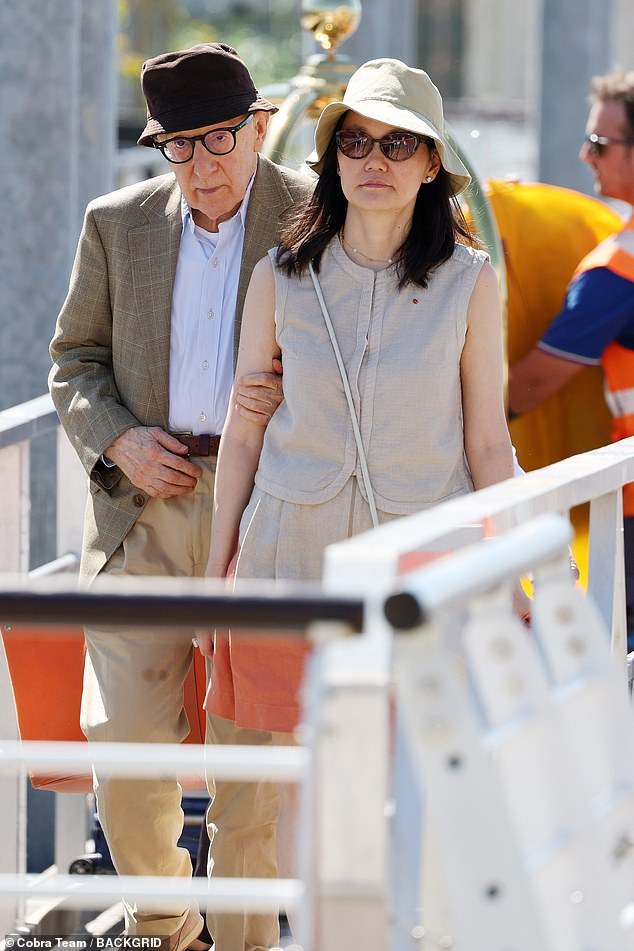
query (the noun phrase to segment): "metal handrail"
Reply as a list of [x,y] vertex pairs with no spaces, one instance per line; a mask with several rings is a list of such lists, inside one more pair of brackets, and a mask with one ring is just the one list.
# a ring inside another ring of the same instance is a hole
[[27,441],[56,430],[59,424],[59,420],[51,398],[48,393],[20,404],[9,408],[0,412],[0,450]]
[[317,585],[281,585],[269,582],[251,582],[230,593],[222,580],[160,578],[160,590],[156,579],[135,579],[132,584],[127,584],[128,579],[117,579],[116,587],[109,584],[107,579],[88,590],[76,590],[75,586],[62,578],[37,581],[10,576],[0,580],[0,618],[3,623],[30,623],[51,625],[70,624],[84,625],[108,623],[131,625],[149,624],[166,628],[204,626],[224,627],[274,630],[304,636],[302,629],[314,622],[336,622],[347,625],[352,633],[363,629],[364,604],[362,599],[343,596],[325,596]]

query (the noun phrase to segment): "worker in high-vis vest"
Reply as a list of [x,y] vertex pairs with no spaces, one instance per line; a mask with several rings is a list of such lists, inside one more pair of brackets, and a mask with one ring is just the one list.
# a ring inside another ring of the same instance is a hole
[[[595,192],[601,196],[620,200],[630,205],[630,217],[620,230],[603,241],[580,262],[568,287],[563,307],[535,347],[509,368],[509,413],[512,418],[529,411],[556,393],[586,366],[601,365],[604,375],[606,399],[613,418],[612,437],[616,440],[634,434],[634,75],[634,70],[595,77],[592,83],[591,106],[580,157],[594,172]],[[624,529],[626,586],[629,644],[634,649],[634,482],[624,488]]]

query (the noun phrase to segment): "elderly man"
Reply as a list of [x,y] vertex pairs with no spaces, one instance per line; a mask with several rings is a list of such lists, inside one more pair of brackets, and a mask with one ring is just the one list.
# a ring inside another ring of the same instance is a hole
[[[51,392],[61,420],[90,477],[81,570],[88,583],[99,574],[201,576],[207,563],[217,448],[230,397],[241,312],[248,281],[255,263],[274,245],[282,213],[311,194],[311,183],[297,173],[274,165],[259,154],[274,105],[260,96],[245,65],[234,49],[222,44],[206,44],[147,60],[141,78],[149,116],[139,144],[159,149],[170,164],[169,173],[91,201],[87,211],[68,292],[51,346]],[[192,661],[192,644],[183,638],[168,639],[139,631],[86,630],[87,653],[81,724],[89,740],[179,742],[187,733],[182,686]],[[129,780],[97,776],[96,788],[99,816],[119,874],[191,876],[189,854],[176,846],[183,823],[177,779]],[[172,900],[162,914],[125,902],[126,934],[169,937],[169,951],[203,951],[209,944],[199,939],[204,922],[197,908]],[[266,424],[282,395],[274,372],[243,381],[238,395],[244,411]],[[258,944],[245,942],[219,944],[219,951],[239,951]]]
[[[614,440],[634,435],[634,214],[620,231],[607,239],[581,261],[569,286],[563,307],[535,348],[509,369],[509,406],[512,416],[527,412],[555,393],[587,365],[601,365],[604,373],[607,402],[614,418],[613,435]],[[592,84],[591,107],[580,157],[595,173],[595,192],[605,197],[617,199],[634,207],[634,70],[595,77]],[[625,566],[630,644],[634,649],[634,482],[624,489]]]

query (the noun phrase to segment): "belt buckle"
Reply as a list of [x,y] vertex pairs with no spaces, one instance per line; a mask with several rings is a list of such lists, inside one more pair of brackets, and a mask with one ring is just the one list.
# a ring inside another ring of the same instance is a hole
[[189,458],[191,453],[191,445],[185,440],[194,439],[193,431],[179,431],[177,432],[170,432],[169,434],[180,441],[187,449],[187,453],[185,458]]

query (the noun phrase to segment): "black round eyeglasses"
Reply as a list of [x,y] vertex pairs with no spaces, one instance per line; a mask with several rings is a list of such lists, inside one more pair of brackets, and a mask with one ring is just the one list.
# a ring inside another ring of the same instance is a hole
[[196,141],[200,141],[208,152],[214,155],[226,155],[232,152],[236,146],[236,133],[252,120],[254,114],[250,113],[238,124],[232,127],[217,128],[201,135],[193,136],[177,136],[161,141],[153,140],[154,147],[160,150],[166,159],[173,164],[184,164],[193,158]]

